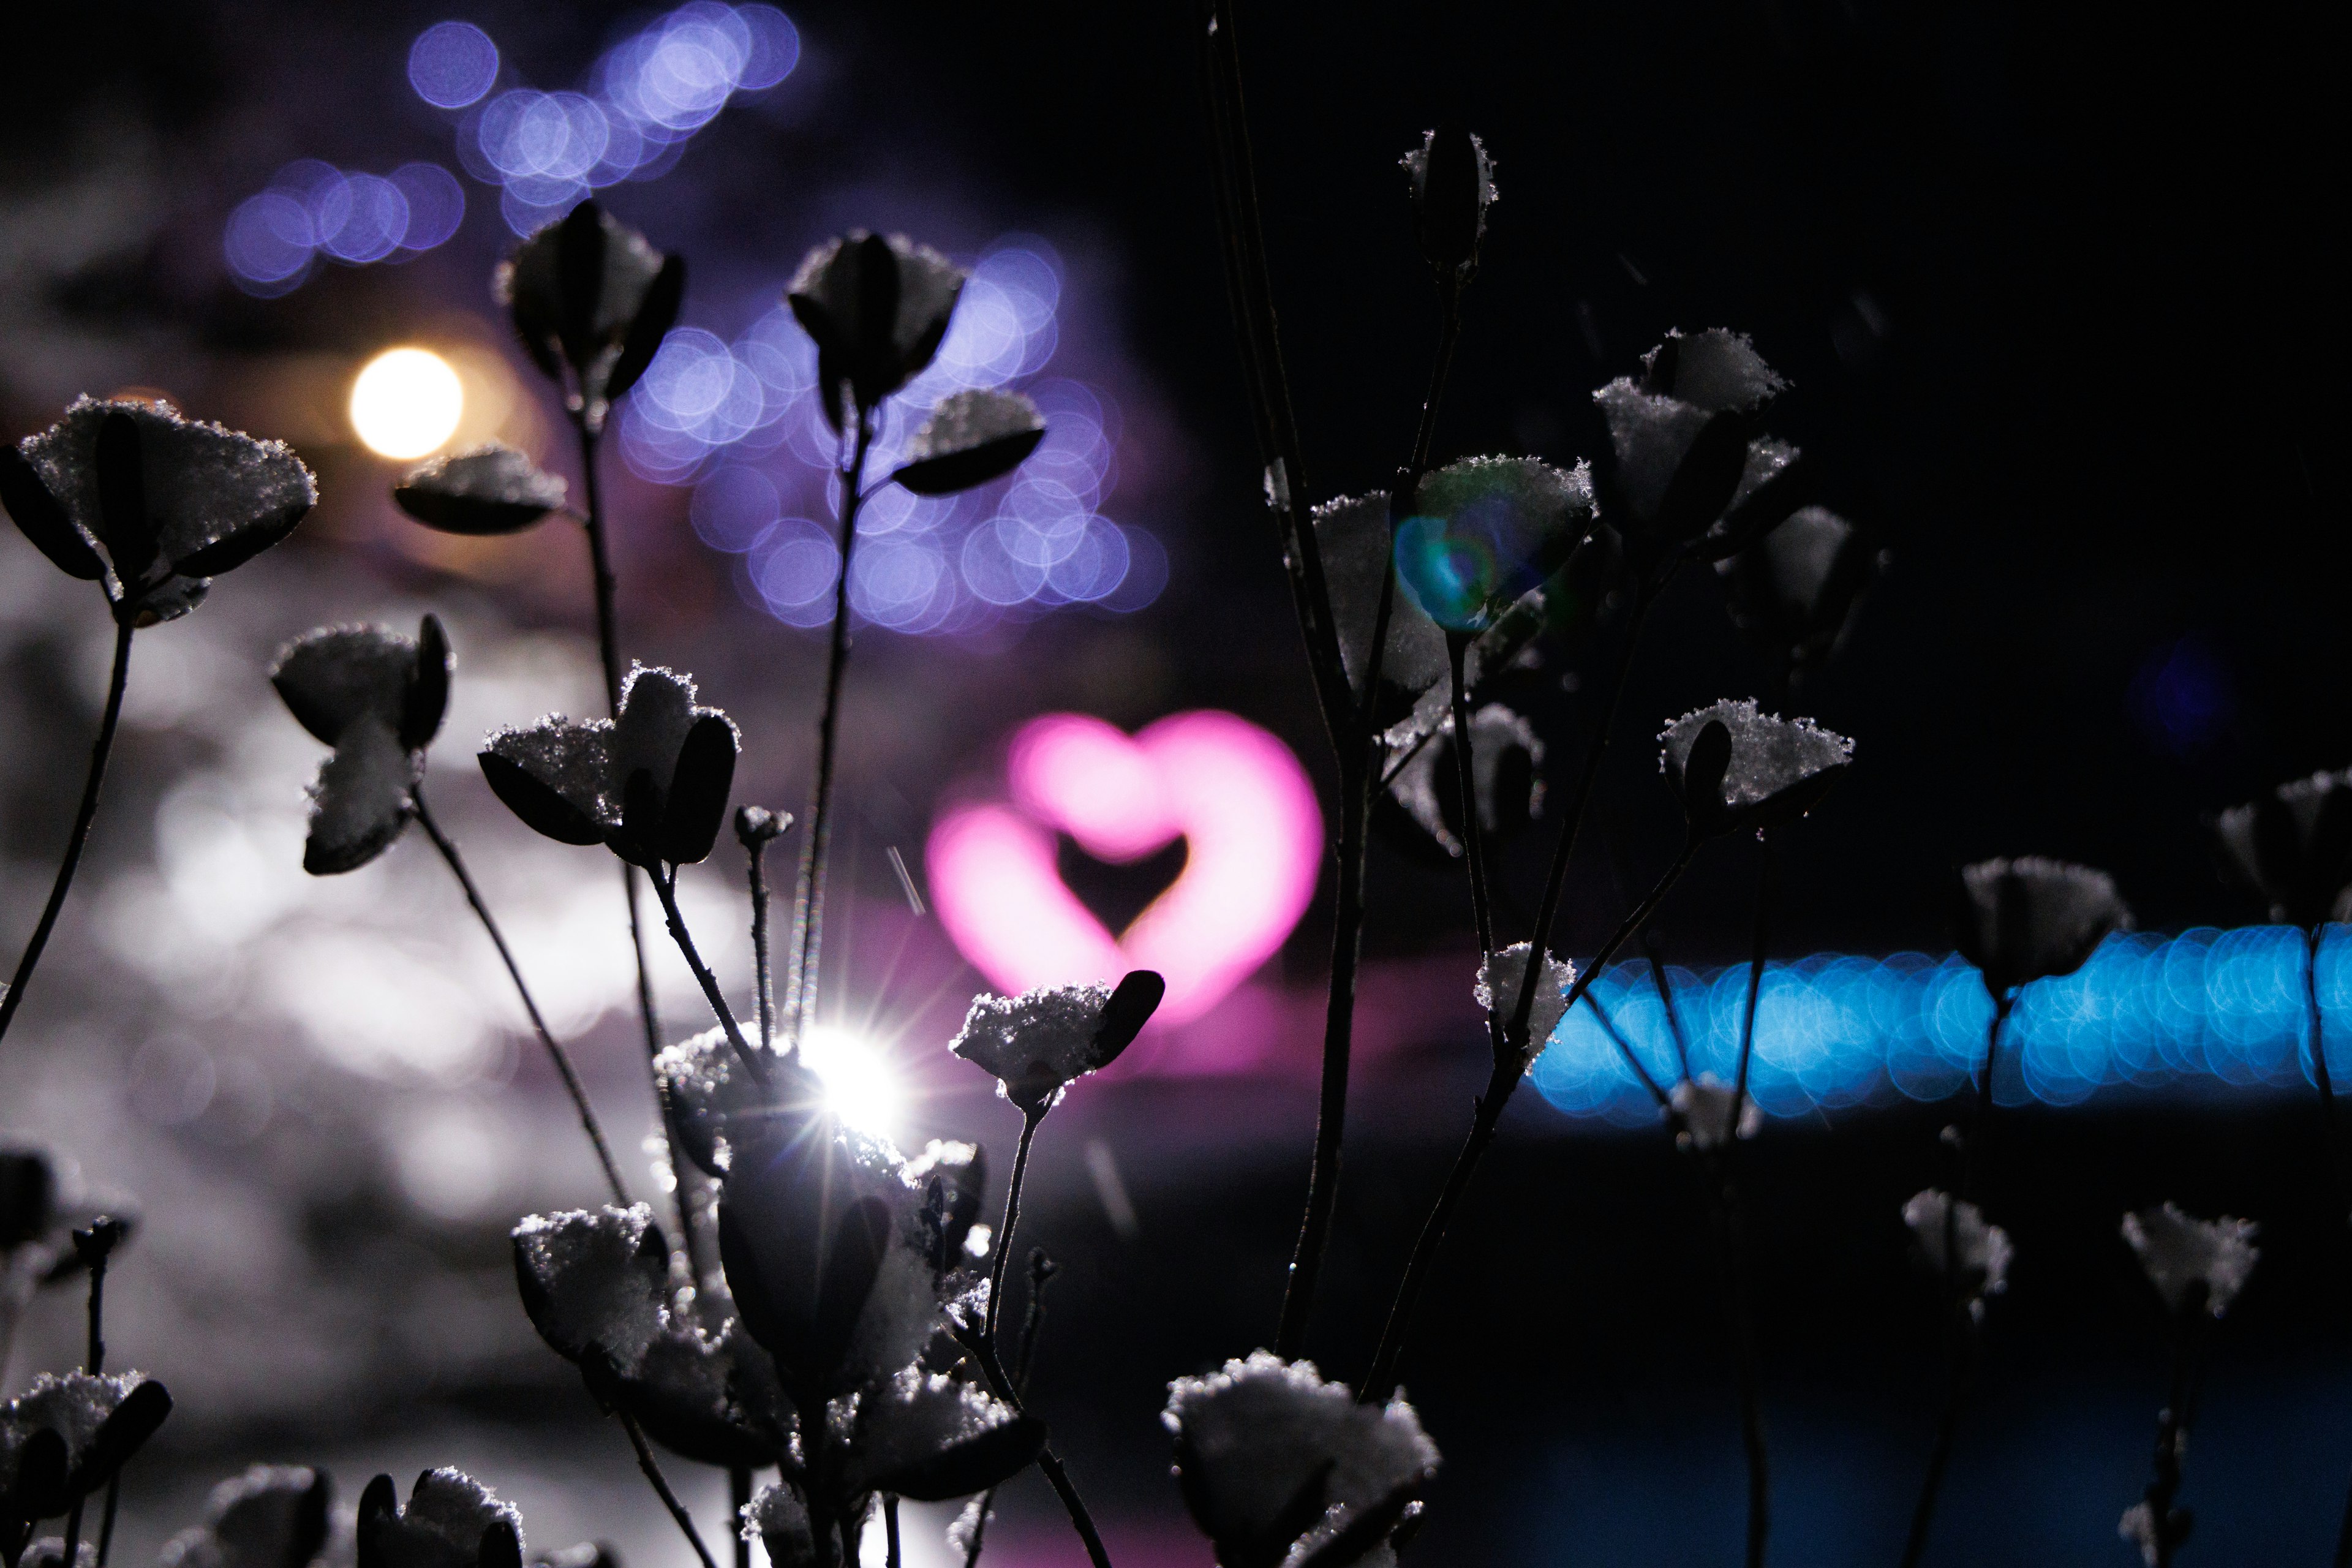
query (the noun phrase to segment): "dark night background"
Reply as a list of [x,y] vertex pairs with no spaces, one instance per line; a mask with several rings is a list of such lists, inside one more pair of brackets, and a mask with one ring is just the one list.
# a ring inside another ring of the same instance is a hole
[[[1428,124],[1455,119],[1486,138],[1500,187],[1438,437],[1439,456],[1523,450],[1570,462],[1604,439],[1589,395],[1672,328],[1737,327],[1794,384],[1768,423],[1822,460],[1824,498],[1891,552],[1848,646],[1801,703],[1858,744],[1858,766],[1793,843],[1774,952],[1942,951],[1952,868],[1990,854],[2046,853],[2111,868],[2145,928],[2242,924],[2261,912],[2216,879],[2201,818],[2285,777],[2352,761],[2344,706],[2343,342],[2339,69],[2315,6],[2118,11],[1980,4],[1622,4],[1244,7],[1241,33],[1276,289],[1315,495],[1379,487],[1409,444],[1436,321],[1395,160]],[[878,844],[1019,717],[1070,706],[1129,725],[1184,706],[1228,707],[1276,731],[1330,784],[1260,485],[1212,225],[1194,9],[1179,5],[790,5],[808,55],[782,88],[725,113],[660,182],[615,187],[609,204],[695,265],[685,321],[712,325],[839,226],[940,227],[950,249],[1011,229],[1050,236],[1090,282],[1091,336],[1154,440],[1147,518],[1169,546],[1170,588],[1137,616],[1052,616],[966,658],[878,631],[860,643],[849,785],[876,796],[855,878],[877,901],[896,898]],[[294,395],[261,367],[360,355],[442,316],[490,317],[483,277],[509,237],[475,183],[459,238],[404,268],[330,268],[278,300],[239,294],[218,260],[228,210],[297,156],[368,167],[448,155],[448,118],[407,93],[400,61],[438,9],[93,5],[15,23],[0,74],[0,283],[39,293],[0,301],[0,408],[11,435],[42,426],[73,392],[152,384],[259,433]],[[2164,1321],[2114,1230],[2122,1209],[2164,1199],[2263,1221],[2265,1260],[2224,1329],[2188,1468],[2195,1563],[2316,1561],[2333,1538],[2352,1451],[2351,1265],[2308,1096],[2204,1086],[2013,1115],[1986,1203],[2018,1241],[1930,1563],[2126,1563],[2113,1521],[2139,1494],[2165,1373]],[[1481,1179],[1403,1374],[1448,1462],[1413,1559],[1436,1563],[1730,1562],[1741,1530],[1737,1413],[1696,1182],[1659,1136],[1570,1121],[1528,1094]],[[1254,1348],[1271,1331],[1311,1135],[1311,1067],[1255,1083],[1129,1081],[1076,1095],[1042,1152],[1034,1234],[1070,1265],[1054,1300],[1038,1394],[1126,1565],[1206,1562],[1180,1513],[1155,1419],[1167,1379]],[[1753,1151],[1747,1203],[1779,1487],[1775,1562],[1893,1562],[1941,1392],[1933,1296],[1908,1268],[1896,1207],[1934,1180],[1942,1107],[1906,1105],[1776,1123]],[[169,1431],[131,1540],[149,1550],[245,1458],[330,1455],[347,1504],[370,1471],[465,1454],[540,1454],[556,1534],[615,1533],[642,1500],[566,1372],[512,1332],[454,1382],[386,1352],[330,1406],[260,1409]],[[753,731],[738,798],[799,799],[817,644],[745,611],[686,522],[682,493],[634,484],[623,568],[644,656],[689,663]],[[1423,1040],[1364,1076],[1316,1355],[1331,1376],[1360,1375],[1396,1269],[1484,1070],[1464,1020],[1444,1010]],[[586,622],[569,555],[542,582],[443,576],[360,506],[289,544],[255,645],[390,596],[575,632]],[[1644,868],[1669,855],[1678,826],[1643,742],[1665,717],[1766,684],[1711,580],[1681,583],[1648,630],[1601,800]],[[11,663],[47,695],[8,710],[8,941],[30,921],[90,720],[53,673],[66,634],[12,630]],[[1381,847],[1367,950],[1381,960],[1467,953],[1468,900],[1458,871]],[[573,80],[634,13],[488,5],[467,12],[541,84]],[[1704,861],[1663,916],[1678,961],[1731,963],[1747,943],[1751,856]],[[406,1247],[494,1296],[503,1222],[435,1228],[391,1217]],[[1003,1563],[1078,1561],[1034,1479],[1010,1496]],[[134,238],[43,272],[44,228],[157,203]],[[1601,854],[1587,852],[1572,882],[1564,952],[1587,953],[1621,910]],[[329,491],[379,496],[390,471],[348,441],[287,431]],[[362,1194],[296,1204],[312,1257],[383,1258],[334,1236],[376,1221]],[[1114,1236],[1080,1158],[1089,1138],[1118,1147],[1142,1228]],[[36,1054],[0,1063],[0,1130],[47,1135],[57,1102],[30,1096]],[[1536,717],[1559,773],[1580,752],[1593,701],[1550,684]],[[188,742],[133,740],[121,808],[151,808]],[[1310,989],[1322,973],[1328,879],[1279,968]],[[1009,1115],[964,1086],[941,1120],[1010,1144]],[[1509,896],[1533,905],[1549,833],[1504,847]],[[5,545],[12,605],[64,593],[28,550]],[[554,1458],[576,1453],[614,1496],[565,1495]],[[630,1093],[624,1021],[609,1017],[603,1082]],[[678,1554],[656,1521],[621,1538],[645,1562]],[[287,1184],[284,1166],[239,1155],[221,1179]]]

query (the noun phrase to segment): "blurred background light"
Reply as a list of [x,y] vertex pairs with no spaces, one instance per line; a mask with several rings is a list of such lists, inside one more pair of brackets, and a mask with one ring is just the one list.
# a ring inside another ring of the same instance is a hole
[[455,110],[472,104],[487,93],[497,79],[500,58],[494,43],[481,28],[464,21],[446,21],[426,28],[413,44],[408,58],[408,78],[417,95],[436,107]]
[[[2256,927],[2227,931],[2198,927],[2171,937],[2137,931],[2112,937],[2078,973],[2027,987],[2002,1034],[1993,1089],[2000,1103],[2078,1104],[2105,1090],[2215,1085],[2272,1089],[2315,1086],[2305,984],[2305,933],[2288,927]],[[1750,1085],[1766,1113],[1786,1119],[1843,1107],[1944,1099],[1963,1089],[1981,1067],[1993,1005],[1975,970],[1958,956],[1901,952],[1881,960],[1826,953],[1766,967],[1758,1012]],[[1646,963],[1615,964],[1589,991],[1599,1010],[1582,1004],[1558,1028],[1530,1075],[1546,1100],[1563,1111],[1634,1124],[1654,1120],[1654,1107],[1608,1033],[1611,1027],[1662,1083],[1680,1076],[1675,1039]],[[1668,966],[1669,986],[1695,1072],[1734,1077],[1745,1007],[1747,967],[1699,971]],[[2340,942],[2322,947],[2317,983],[2334,1037],[2352,1000],[2352,951]],[[2329,1060],[2332,1085],[2352,1089],[2352,1039]]]
[[350,405],[352,426],[362,443],[379,455],[398,460],[425,457],[445,444],[457,430],[464,412],[463,385],[456,371],[439,355],[420,347],[401,347],[380,353],[364,366],[353,384]]

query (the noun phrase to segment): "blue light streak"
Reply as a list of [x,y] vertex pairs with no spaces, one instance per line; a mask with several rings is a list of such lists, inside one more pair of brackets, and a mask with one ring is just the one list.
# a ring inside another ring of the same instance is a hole
[[[2198,1087],[2299,1089],[2312,1085],[2303,931],[2284,926],[2224,931],[2200,927],[2175,936],[2139,932],[2113,936],[2078,973],[2027,986],[2001,1035],[1996,1102],[2075,1105],[2107,1091]],[[1787,1119],[1850,1107],[1938,1100],[1962,1091],[1981,1062],[1993,1004],[1976,971],[1958,956],[1900,952],[1885,959],[1824,954],[1766,967],[1749,1085],[1767,1115]],[[1556,1032],[1529,1075],[1534,1087],[1558,1110],[1631,1125],[1655,1122],[1655,1108],[1590,1008],[1581,1004]],[[1736,1070],[1748,972],[1740,965],[1702,972],[1669,966],[1675,1010],[1689,1040],[1692,1071],[1730,1081]],[[1614,964],[1590,992],[1646,1067],[1664,1083],[1680,1076],[1672,1037],[1646,963]],[[2352,1040],[2339,1038],[2352,997],[2352,942],[2325,943],[2317,970],[2321,1005],[2329,1020],[2330,1075],[2338,1089],[2352,1090]]]

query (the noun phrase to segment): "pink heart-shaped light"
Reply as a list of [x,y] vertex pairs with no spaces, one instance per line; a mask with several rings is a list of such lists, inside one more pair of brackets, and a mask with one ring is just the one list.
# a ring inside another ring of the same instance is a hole
[[[1114,981],[1131,968],[1158,970],[1169,985],[1156,1021],[1178,1025],[1203,1014],[1278,951],[1312,899],[1320,869],[1323,827],[1312,784],[1290,751],[1272,734],[1228,712],[1199,710],[1167,717],[1130,737],[1102,721],[1076,714],[1045,715],[1022,728],[1010,745],[1007,784],[1012,805],[959,805],[938,819],[927,845],[927,867],[939,916],[961,952],[999,989],[1012,994],[1044,985]],[[1141,859],[1181,837],[1187,842],[1186,869],[1116,938],[1061,879],[1055,833],[1066,832],[1092,857],[1115,863]]]

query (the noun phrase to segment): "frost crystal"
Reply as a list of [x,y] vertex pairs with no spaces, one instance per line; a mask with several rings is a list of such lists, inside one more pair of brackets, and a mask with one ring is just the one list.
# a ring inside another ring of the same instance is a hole
[[623,1370],[635,1364],[662,1329],[668,1259],[648,1205],[639,1203],[625,1209],[614,1207],[528,1216],[511,1233],[519,1274],[525,1282],[525,1302],[535,1325],[552,1346],[575,1359],[593,1349],[602,1350]]
[[1644,392],[1628,378],[1621,378],[1593,393],[1610,434],[1615,466],[1615,496],[1622,498],[1638,524],[1654,517],[1685,455],[1713,416],[1709,410],[1672,396]]
[[[1527,1034],[1519,1045],[1524,1064],[1531,1064],[1557,1028],[1565,1011],[1567,991],[1576,981],[1573,966],[1547,953],[1529,1012]],[[1498,1011],[1507,1026],[1516,1017],[1532,946],[1523,941],[1483,961],[1473,990],[1477,1005],[1493,1016]]]
[[2260,1228],[2254,1222],[2228,1217],[2213,1221],[2197,1220],[2168,1201],[2160,1206],[2125,1215],[2120,1229],[2160,1297],[2174,1312],[2181,1312],[2196,1302],[2216,1318],[2221,1317],[2245,1283],[2261,1253],[2252,1242]]
[[466,451],[437,458],[412,470],[394,489],[394,501],[409,515],[432,527],[459,534],[504,534],[529,527],[566,503],[567,485],[563,478],[542,471],[522,452],[496,442]]
[[1965,1297],[1974,1299],[2003,1293],[2013,1252],[2011,1239],[2003,1228],[1987,1223],[1979,1205],[1956,1200],[1941,1190],[1926,1189],[1907,1200],[1900,1213],[1917,1250],[1930,1270],[1949,1281]]
[[[606,842],[643,865],[663,844],[642,844],[622,836],[630,782],[640,773],[650,788],[656,837],[676,831],[667,816],[689,734],[706,724],[724,725],[728,750],[724,759],[730,771],[740,734],[722,710],[697,705],[694,680],[662,668],[636,666],[624,687],[619,721],[574,721],[552,714],[528,727],[496,730],[486,738],[481,758],[486,778],[505,803],[536,830],[567,843]],[[707,825],[715,837],[717,820]]]
[[[519,1549],[523,1536],[519,1511],[461,1470],[443,1467],[420,1475],[405,1507],[373,1513],[363,1497],[358,1524],[362,1540],[361,1556],[389,1568],[473,1568],[483,1555],[484,1537],[496,1527],[512,1531]],[[379,1482],[389,1491],[388,1477]]]
[[942,1373],[927,1373],[916,1365],[860,1394],[845,1479],[855,1490],[885,1489],[930,1501],[976,1492],[1004,1479],[1034,1458],[1043,1442],[1043,1428],[974,1386]]
[[[1678,718],[1661,733],[1661,767],[1693,814],[1694,825],[1717,832],[1741,826],[1769,826],[1801,816],[1813,807],[1851,763],[1854,743],[1804,719],[1787,720],[1761,712],[1754,700],[1724,700]],[[1712,801],[1692,801],[1685,773],[1695,743],[1709,723],[1720,723],[1730,734],[1729,760]]]
[[1022,394],[994,389],[972,387],[942,399],[908,443],[903,456],[911,463],[968,450],[1009,437],[1042,432],[1045,426],[1034,403]]
[[[286,537],[317,502],[315,478],[287,446],[184,417],[168,405],[84,398],[69,406],[61,421],[17,446],[23,465],[11,478],[9,510],[37,504],[66,531],[42,546],[62,548],[88,563],[70,568],[79,575],[98,577],[97,546],[104,546],[125,612],[143,626],[184,614],[203,599],[208,577],[230,570]],[[100,503],[99,469],[101,432],[111,430],[136,469],[137,516],[110,517]],[[18,479],[45,493],[16,495]]]
[[1394,1502],[1423,1486],[1436,1471],[1440,1456],[1402,1395],[1381,1409],[1357,1404],[1344,1384],[1323,1381],[1311,1362],[1287,1363],[1263,1350],[1205,1377],[1185,1377],[1172,1382],[1161,1422],[1175,1437],[1179,1471],[1192,1516],[1216,1546],[1220,1562],[1275,1562],[1292,1550],[1297,1538],[1281,1539],[1302,1520],[1320,1519],[1308,1539],[1337,1532],[1357,1510]]
[[1104,984],[1037,988],[1008,999],[983,993],[973,1000],[961,1029],[949,1046],[951,1052],[997,1077],[1001,1095],[1025,1110],[1043,1110],[1057,1103],[1067,1084],[1108,1064],[1096,1042],[1113,988]]
[[1703,1152],[1723,1146],[1729,1131],[1742,1141],[1754,1138],[1762,1126],[1762,1110],[1752,1096],[1739,1093],[1737,1128],[1732,1128],[1735,1089],[1711,1073],[1703,1073],[1696,1079],[1675,1084],[1669,1096],[1671,1110],[1683,1124],[1677,1139]]
[[1678,330],[1670,331],[1665,341],[1644,355],[1644,391],[1671,396],[1710,412],[1730,410],[1750,414],[1787,388],[1788,383],[1767,364],[1747,334],[1725,329],[1712,329],[1686,335]]
[[310,632],[281,649],[271,673],[272,684],[299,723],[316,738],[336,748],[312,786],[304,868],[314,876],[349,872],[374,859],[400,836],[413,813],[413,791],[424,774],[423,749],[438,729],[446,700],[450,665],[448,646],[436,620],[428,615],[415,640],[378,626],[331,626]]
[[[2118,1522],[2118,1536],[2124,1541],[2137,1547],[2148,1568],[2156,1568],[2164,1558],[2167,1545],[2157,1526],[2152,1504],[2145,1500],[2126,1510]],[[2174,1545],[2185,1532],[2185,1517],[2177,1509],[2168,1523]]]
[[2036,857],[1983,861],[1963,868],[1956,936],[1960,953],[1982,971],[1986,985],[1996,995],[2038,979],[2066,975],[2080,968],[2111,932],[2130,928],[2132,918],[2106,872]]

